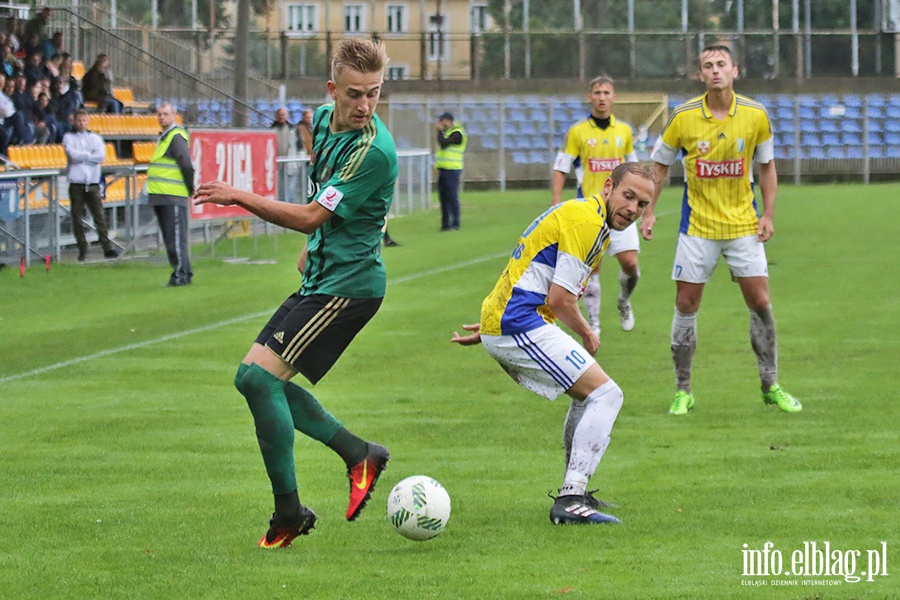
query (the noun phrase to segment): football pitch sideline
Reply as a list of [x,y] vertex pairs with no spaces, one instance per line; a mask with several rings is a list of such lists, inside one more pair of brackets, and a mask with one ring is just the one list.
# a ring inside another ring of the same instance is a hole
[[[670,186],[660,201],[654,241],[642,243],[640,282],[633,297],[636,329],[621,332],[615,310],[617,263],[604,259],[602,344],[596,359],[624,390],[625,402],[593,482],[622,525],[555,528],[547,515],[563,473],[562,427],[568,401],[549,402],[520,388],[480,349],[450,345],[451,332],[477,320],[481,303],[500,274],[517,237],[550,202],[547,191],[464,192],[461,231],[440,233],[437,210],[392,220],[390,230],[402,246],[384,249],[389,290],[381,310],[313,392],[348,428],[389,447],[393,459],[359,520],[346,523],[347,482],[343,462],[322,445],[298,435],[295,452],[301,500],[320,516],[315,530],[283,552],[255,548],[271,511],[271,495],[246,404],[232,386],[235,368],[269,315],[300,284],[295,265],[304,236],[290,233],[236,242],[239,262],[210,258],[209,247],[194,246],[194,285],[166,289],[167,267],[135,260],[93,264],[0,270],[0,598],[362,598],[624,598],[900,598],[898,529],[900,390],[900,280],[896,263],[900,184],[780,186],[773,239],[767,244],[773,307],[778,329],[780,382],[803,402],[803,412],[791,415],[762,404],[748,332],[748,312],[723,263],[706,289],[699,317],[693,385],[697,409],[683,418],[666,414],[675,388],[668,342],[676,287],[670,277],[682,190]],[[414,543],[399,536],[385,519],[386,493],[402,478],[422,473],[442,482],[453,502],[448,529],[432,541]]]

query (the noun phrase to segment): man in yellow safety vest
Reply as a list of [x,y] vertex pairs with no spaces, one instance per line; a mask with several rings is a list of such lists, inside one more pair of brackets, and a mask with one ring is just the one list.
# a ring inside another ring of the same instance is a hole
[[464,164],[463,157],[467,143],[467,136],[464,128],[459,124],[454,122],[453,114],[446,112],[439,116],[436,124],[438,149],[436,153],[436,167],[438,171],[438,190],[441,207],[441,231],[458,230],[460,225],[460,215],[459,192],[460,178]]

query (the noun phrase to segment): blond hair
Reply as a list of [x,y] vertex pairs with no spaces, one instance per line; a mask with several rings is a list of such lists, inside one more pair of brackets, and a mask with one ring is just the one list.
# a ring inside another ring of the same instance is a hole
[[617,187],[628,173],[641,177],[655,183],[656,181],[651,164],[646,162],[625,162],[619,164],[612,172],[609,177],[612,182],[613,190]]
[[592,79],[589,84],[588,91],[592,91],[594,87],[599,85],[608,84],[614,88],[614,83],[613,79],[609,76],[605,74],[600,74]]
[[389,61],[384,44],[363,38],[348,38],[341,42],[333,58],[331,65],[331,79],[336,82],[345,68],[349,68],[361,73],[372,73],[379,72],[383,73]]

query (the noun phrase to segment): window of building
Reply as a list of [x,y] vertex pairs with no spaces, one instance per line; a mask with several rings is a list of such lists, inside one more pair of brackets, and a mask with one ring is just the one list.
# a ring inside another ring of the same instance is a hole
[[409,79],[409,65],[389,65],[387,71],[387,80],[405,80]]
[[449,37],[447,33],[447,16],[442,14],[436,14],[430,16],[428,20],[428,39],[427,48],[428,60],[434,61],[441,60],[446,60],[449,56]]
[[473,4],[471,7],[471,33],[480,33],[486,30],[490,27],[491,22],[488,10],[487,4]]
[[407,6],[400,4],[388,4],[386,7],[386,32],[391,33],[404,33],[408,31],[408,25]]
[[359,33],[365,31],[365,7],[361,4],[348,4],[344,6],[344,30],[348,33]]
[[297,33],[311,33],[318,30],[318,16],[317,5],[313,4],[291,4],[287,6],[287,31]]

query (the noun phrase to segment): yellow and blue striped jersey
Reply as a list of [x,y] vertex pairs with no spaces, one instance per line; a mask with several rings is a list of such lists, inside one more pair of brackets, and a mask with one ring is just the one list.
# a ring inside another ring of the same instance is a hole
[[556,317],[546,302],[551,284],[556,283],[576,295],[581,294],[589,274],[598,264],[609,243],[609,228],[606,222],[607,209],[601,197],[595,196],[585,199],[571,200],[551,207],[531,223],[519,239],[506,267],[493,290],[483,302],[481,314],[481,333],[488,335],[511,335],[525,332],[555,321]]
[[758,233],[758,217],[754,194],[751,161],[767,163],[774,159],[774,146],[771,123],[764,106],[740,94],[732,94],[732,103],[725,120],[718,120],[710,113],[705,95],[694,98],[677,107],[673,112],[651,155],[651,160],[669,166],[677,160],[680,151],[684,151],[685,183],[680,232],[707,239],[733,239]]
[[632,129],[628,124],[617,120],[614,115],[610,115],[610,125],[602,130],[590,116],[572,126],[567,133],[563,146],[558,154],[553,169],[565,173],[569,173],[575,160],[579,161],[582,171],[579,172],[580,197],[588,197],[600,194],[607,179],[616,166],[624,161],[635,160]]

